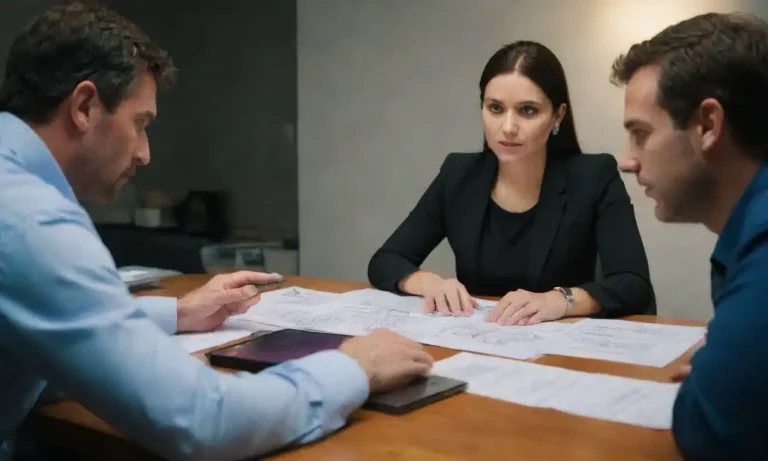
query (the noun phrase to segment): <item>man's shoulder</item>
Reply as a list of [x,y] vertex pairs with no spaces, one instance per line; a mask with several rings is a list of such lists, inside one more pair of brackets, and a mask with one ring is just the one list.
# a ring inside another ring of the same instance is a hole
[[69,220],[88,221],[87,213],[79,204],[75,203],[64,196],[52,185],[35,175],[24,169],[20,163],[14,161],[13,156],[0,148],[0,188],[3,192],[0,196],[0,211],[0,234],[26,233],[32,231],[33,227],[43,222],[55,220],[63,217]]
[[768,189],[759,192],[754,195],[749,202],[743,213],[742,230],[739,241],[748,240],[754,236],[768,231]]
[[[735,255],[737,260],[742,260],[758,250],[764,250],[768,249],[768,189],[757,193],[750,199],[748,205],[743,209],[738,234],[734,242],[736,251]],[[768,251],[760,251],[760,254],[764,254],[768,257]],[[768,258],[765,262],[768,270]]]

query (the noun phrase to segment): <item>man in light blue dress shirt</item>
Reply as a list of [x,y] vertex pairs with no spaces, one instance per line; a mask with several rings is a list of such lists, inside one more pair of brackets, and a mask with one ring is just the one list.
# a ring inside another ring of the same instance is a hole
[[160,455],[174,459],[239,459],[318,439],[344,426],[347,416],[364,402],[370,392],[392,388],[428,371],[433,361],[420,345],[384,329],[346,342],[336,351],[323,352],[255,374],[221,374],[186,353],[169,335],[178,331],[198,331],[216,327],[230,315],[242,312],[259,299],[253,284],[269,275],[245,272],[219,277],[183,298],[131,298],[79,200],[106,200],[114,196],[139,167],[150,162],[146,127],[156,115],[156,87],[170,82],[175,72],[169,57],[128,21],[99,6],[70,5],[51,8],[23,30],[11,46],[0,99],[0,361],[0,460],[16,429],[47,388],[61,390],[127,436]]

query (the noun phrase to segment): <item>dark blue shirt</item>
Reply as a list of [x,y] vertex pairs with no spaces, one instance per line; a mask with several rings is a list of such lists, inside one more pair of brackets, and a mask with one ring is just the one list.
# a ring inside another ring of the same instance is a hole
[[712,299],[716,314],[708,326],[706,345],[695,354],[692,360],[693,371],[683,383],[674,406],[673,419],[673,433],[680,452],[688,460],[721,460],[764,459],[768,454],[768,164],[758,173],[740,199],[727,221],[712,255]]

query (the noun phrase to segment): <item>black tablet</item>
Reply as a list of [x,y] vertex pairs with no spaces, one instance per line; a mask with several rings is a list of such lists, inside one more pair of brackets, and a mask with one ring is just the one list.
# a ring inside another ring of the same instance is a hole
[[[288,329],[265,333],[244,342],[212,351],[207,354],[211,365],[256,373],[283,362],[300,358],[320,351],[337,349],[350,336],[327,333]],[[366,402],[364,408],[392,414],[403,414],[465,391],[467,387],[466,382],[434,375],[416,379],[396,389],[381,393],[372,394]]]
[[369,409],[391,414],[404,414],[438,401],[463,392],[467,389],[467,382],[435,375],[431,375],[422,378],[418,378],[397,389],[369,396],[363,407]]
[[296,359],[325,350],[337,349],[348,336],[327,333],[288,329],[284,329],[256,336],[245,342],[212,351],[207,354],[210,364],[214,366],[247,371],[257,373],[264,369],[287,361]]

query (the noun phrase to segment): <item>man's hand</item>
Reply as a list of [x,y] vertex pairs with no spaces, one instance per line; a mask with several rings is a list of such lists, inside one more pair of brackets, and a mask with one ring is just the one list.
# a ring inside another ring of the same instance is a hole
[[208,331],[216,328],[231,316],[245,313],[251,306],[258,302],[260,295],[259,291],[253,284],[269,282],[279,277],[278,275],[247,271],[234,272],[236,273],[216,275],[203,286],[189,293],[177,301],[177,332],[195,332]]
[[684,356],[683,360],[683,364],[678,367],[675,371],[670,378],[674,382],[681,382],[691,373],[692,369],[691,360],[695,353],[705,345],[706,341],[706,334],[702,339],[697,342]]
[[370,393],[375,393],[396,388],[417,377],[426,375],[432,367],[433,359],[421,345],[389,330],[377,329],[368,335],[347,340],[340,346],[340,350],[355,359],[365,371],[369,378]]

